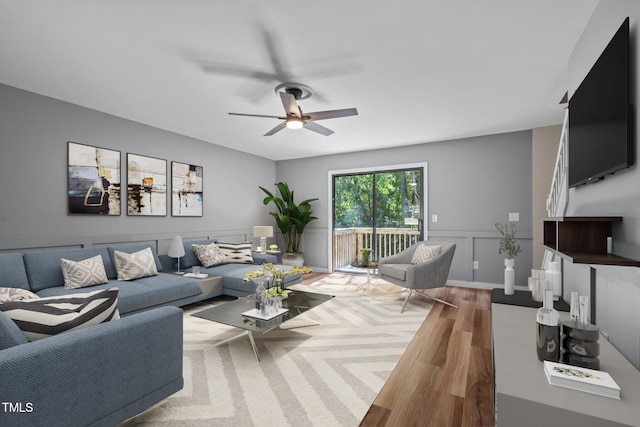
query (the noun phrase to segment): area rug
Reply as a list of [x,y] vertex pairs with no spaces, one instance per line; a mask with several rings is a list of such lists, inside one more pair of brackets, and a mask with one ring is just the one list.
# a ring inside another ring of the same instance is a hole
[[416,301],[401,315],[402,295],[385,296],[356,293],[354,289],[366,282],[366,277],[343,277],[339,275],[330,275],[308,285],[296,285],[294,289],[337,295],[333,299],[283,324],[280,328],[263,335],[254,335],[262,362],[257,362],[246,336],[217,347],[213,344],[239,333],[236,329],[189,315],[211,305],[202,303],[186,307],[184,319],[184,388],[144,413],[126,422],[125,426],[151,425],[162,426],[358,426],[402,354],[431,308],[430,302]]

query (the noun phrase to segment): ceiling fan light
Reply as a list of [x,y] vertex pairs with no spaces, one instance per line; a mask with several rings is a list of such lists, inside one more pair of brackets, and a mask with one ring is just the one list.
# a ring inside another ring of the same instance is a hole
[[288,118],[286,122],[286,127],[289,129],[300,129],[303,127],[304,123],[302,120],[295,118]]

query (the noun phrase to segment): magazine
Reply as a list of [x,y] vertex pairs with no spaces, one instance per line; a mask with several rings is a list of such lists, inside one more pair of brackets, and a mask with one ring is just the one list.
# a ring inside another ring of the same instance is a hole
[[620,388],[608,373],[601,371],[574,366],[552,362],[544,361],[544,369],[547,379],[550,384],[617,399],[620,399]]

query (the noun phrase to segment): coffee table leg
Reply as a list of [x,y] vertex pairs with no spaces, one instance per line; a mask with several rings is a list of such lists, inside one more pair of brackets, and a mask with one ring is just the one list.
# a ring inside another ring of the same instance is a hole
[[250,342],[256,358],[258,362],[262,362],[261,361],[255,342],[251,331],[247,331]]
[[227,343],[243,336],[248,335],[250,342],[256,358],[258,362],[262,362],[261,361],[255,342],[253,337],[251,331],[244,331],[244,332],[221,341],[215,344],[216,347]]

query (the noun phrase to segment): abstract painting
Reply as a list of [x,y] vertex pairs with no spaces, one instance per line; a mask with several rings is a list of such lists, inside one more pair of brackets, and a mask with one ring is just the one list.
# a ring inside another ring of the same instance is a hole
[[121,183],[120,178],[121,174],[120,151],[101,148],[68,141],[68,214],[84,214],[121,215]]
[[166,216],[167,212],[167,161],[165,160],[135,154],[127,153],[127,215],[136,216]]
[[177,162],[172,162],[171,173],[172,171],[172,193],[171,197],[172,203],[172,216],[203,216],[203,167]]

